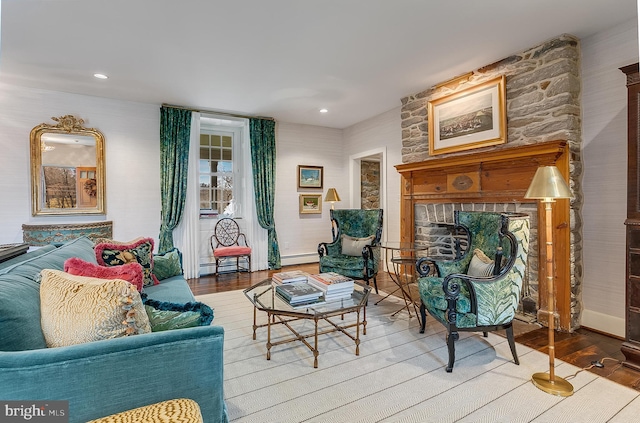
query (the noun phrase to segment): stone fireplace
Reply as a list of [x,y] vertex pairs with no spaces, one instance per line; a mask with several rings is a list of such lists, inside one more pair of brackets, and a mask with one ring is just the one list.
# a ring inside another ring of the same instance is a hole
[[[467,210],[518,211],[530,214],[532,226],[528,278],[523,295],[526,299],[521,306],[537,309],[527,311],[537,315],[537,321],[544,324],[548,321],[548,311],[546,284],[539,285],[538,280],[546,280],[546,269],[538,267],[538,262],[544,262],[546,241],[544,231],[537,231],[538,216],[544,216],[544,206],[532,200],[524,199],[524,195],[537,168],[546,165],[556,165],[566,179],[569,175],[569,147],[566,141],[552,141],[513,148],[503,147],[481,152],[464,154],[420,162],[403,164],[396,167],[401,176],[401,240],[405,241],[431,243],[432,224],[447,224],[453,221],[453,212],[456,208]],[[579,252],[571,241],[577,236],[569,200],[559,199],[553,205],[553,232],[555,271],[556,303],[553,308],[557,311],[557,328],[566,331],[575,329],[577,302],[573,288],[576,284],[576,275],[581,275],[580,264],[574,261]],[[474,182],[462,184],[455,183],[461,179]]]
[[[526,50],[402,99],[401,115],[402,135],[402,164],[396,167],[401,175],[401,239],[413,242],[423,235],[421,217],[433,213],[445,214],[457,207],[537,208],[536,216],[544,216],[544,208],[523,197],[538,166],[555,163],[569,182],[574,198],[570,200],[558,200],[553,206],[554,245],[556,282],[556,328],[571,332],[580,325],[582,274],[582,226],[580,212],[582,206],[581,181],[582,172],[581,151],[581,105],[580,44],[576,37],[564,34]],[[429,139],[428,103],[502,75],[506,78],[507,139],[505,144],[474,149],[464,153],[452,153],[429,156]],[[529,267],[529,291],[538,299],[538,321],[544,324],[548,321],[546,287],[544,283],[538,286],[538,280],[546,280],[545,269],[537,269],[537,262],[544,260],[544,238],[530,248],[536,250]]]

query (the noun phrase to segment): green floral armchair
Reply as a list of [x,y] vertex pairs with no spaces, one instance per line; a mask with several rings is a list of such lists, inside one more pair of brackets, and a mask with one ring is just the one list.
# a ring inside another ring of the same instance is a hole
[[418,260],[417,269],[419,274],[418,285],[421,301],[422,326],[420,333],[424,332],[426,321],[426,311],[447,328],[447,341],[449,360],[446,371],[451,373],[455,360],[455,342],[459,337],[458,331],[473,331],[482,332],[486,338],[488,331],[505,329],[515,364],[519,364],[515,346],[512,323],[519,302],[529,247],[529,218],[526,214],[481,212],[469,212],[455,211],[455,226],[466,231],[469,243],[463,255],[454,260],[445,261],[424,257]]
[[376,278],[379,266],[380,258],[379,244],[382,232],[383,218],[383,209],[368,210],[354,209],[342,209],[330,211],[333,241],[329,243],[323,242],[318,245],[319,263],[319,272],[334,272],[357,279],[363,279],[369,286],[369,280],[372,279],[377,293],[378,291]]

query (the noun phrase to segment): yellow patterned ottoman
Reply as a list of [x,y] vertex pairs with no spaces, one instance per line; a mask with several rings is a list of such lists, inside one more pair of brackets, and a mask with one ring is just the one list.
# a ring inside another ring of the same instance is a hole
[[170,400],[130,410],[87,422],[88,423],[170,423],[174,422],[197,423],[203,423],[200,409],[197,403],[190,399],[183,398]]

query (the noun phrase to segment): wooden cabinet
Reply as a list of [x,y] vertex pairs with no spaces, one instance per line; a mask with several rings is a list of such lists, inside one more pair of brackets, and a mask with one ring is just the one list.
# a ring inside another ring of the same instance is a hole
[[639,194],[640,186],[638,182],[639,169],[638,150],[640,140],[638,131],[639,117],[640,76],[638,63],[620,68],[627,76],[628,102],[628,157],[627,202],[626,237],[626,277],[625,340],[621,349],[626,358],[624,365],[640,371],[640,211]]

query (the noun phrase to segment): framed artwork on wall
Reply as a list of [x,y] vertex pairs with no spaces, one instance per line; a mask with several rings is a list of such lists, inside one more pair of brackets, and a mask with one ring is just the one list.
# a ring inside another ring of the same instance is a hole
[[323,166],[314,166],[298,165],[298,188],[323,188]]
[[435,155],[449,153],[505,143],[507,138],[506,127],[506,102],[505,79],[504,75],[499,77],[450,95],[428,102],[429,155]]
[[299,194],[299,214],[322,214],[322,194]]

